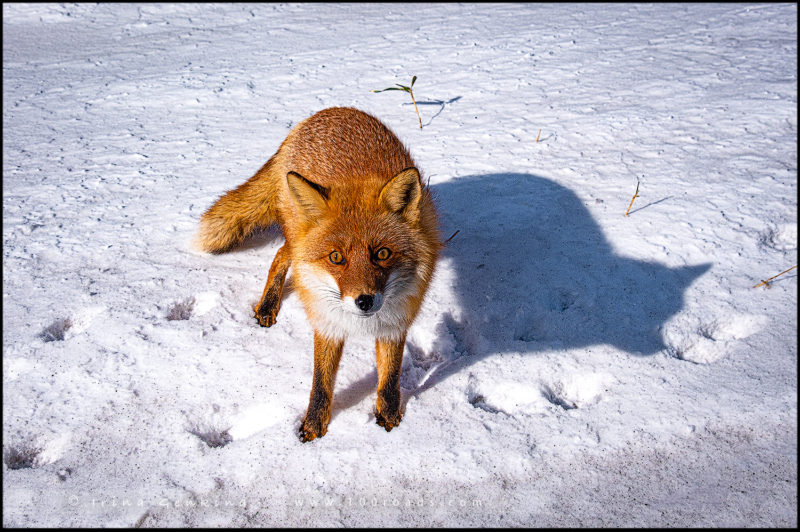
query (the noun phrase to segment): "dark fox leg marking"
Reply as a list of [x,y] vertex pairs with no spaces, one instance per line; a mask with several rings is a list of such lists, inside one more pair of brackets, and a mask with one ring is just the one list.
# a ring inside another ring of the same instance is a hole
[[307,413],[299,429],[299,434],[301,441],[306,442],[325,435],[330,421],[332,400],[335,379],[344,346],[344,341],[328,339],[315,332],[314,341],[314,368],[313,381]]
[[400,389],[400,376],[405,339],[405,334],[400,341],[376,340],[376,358],[378,374],[378,380],[377,399],[375,415],[377,424],[389,431],[400,423],[402,416],[400,409],[401,394]]
[[264,327],[270,327],[276,322],[276,318],[280,308],[282,294],[284,283],[291,261],[288,245],[284,244],[278,251],[270,267],[267,281],[259,303],[254,307],[255,317],[260,325]]

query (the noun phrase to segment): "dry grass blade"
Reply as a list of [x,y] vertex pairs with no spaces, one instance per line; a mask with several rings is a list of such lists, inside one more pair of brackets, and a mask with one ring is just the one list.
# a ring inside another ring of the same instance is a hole
[[404,91],[409,93],[415,108],[416,113],[418,117],[419,125],[420,129],[423,127],[421,122],[421,118],[416,101],[414,97],[413,90],[412,88],[418,76],[413,76],[409,87],[398,83],[396,87],[391,87],[380,90],[371,90],[371,92],[376,93],[392,90],[399,90]]
[[759,283],[753,286],[753,288],[756,288],[762,285],[765,285],[768,289],[770,286],[769,282],[778,277],[796,268],[798,266],[796,265],[795,265],[790,268],[780,273],[765,280],[763,280]]
[[631,200],[628,208],[626,211],[625,216],[628,216],[630,210],[634,202],[634,201],[638,195],[639,185],[640,183],[637,179],[637,186],[634,195]]

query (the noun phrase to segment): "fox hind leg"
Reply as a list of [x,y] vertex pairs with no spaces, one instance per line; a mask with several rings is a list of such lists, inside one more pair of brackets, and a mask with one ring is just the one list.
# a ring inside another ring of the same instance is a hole
[[254,307],[255,317],[260,325],[264,327],[270,327],[275,323],[280,307],[284,283],[291,261],[288,243],[285,243],[278,251],[270,267],[267,281],[259,303]]

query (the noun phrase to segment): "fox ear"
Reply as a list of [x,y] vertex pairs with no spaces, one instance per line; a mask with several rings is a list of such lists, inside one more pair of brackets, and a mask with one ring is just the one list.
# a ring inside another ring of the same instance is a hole
[[327,208],[326,201],[328,197],[328,192],[325,188],[306,179],[296,172],[290,171],[286,177],[288,187],[291,193],[300,209],[300,211],[305,220],[313,222],[324,215]]
[[378,200],[380,205],[389,211],[401,214],[408,219],[412,221],[416,221],[419,214],[419,202],[422,195],[422,188],[420,182],[420,176],[418,171],[415,167],[410,167],[405,169],[392,178],[382,189]]

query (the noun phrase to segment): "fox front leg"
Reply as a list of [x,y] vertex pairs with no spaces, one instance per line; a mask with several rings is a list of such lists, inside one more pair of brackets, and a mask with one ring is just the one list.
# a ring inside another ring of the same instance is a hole
[[285,243],[278,251],[270,267],[267,281],[259,303],[254,307],[255,317],[260,325],[264,327],[270,327],[276,322],[276,318],[279,311],[284,283],[291,261],[288,245]]
[[399,424],[401,420],[400,403],[401,398],[400,387],[400,376],[405,339],[405,333],[400,341],[382,340],[376,340],[376,358],[378,374],[377,400],[375,416],[377,424],[385,428],[387,432]]
[[313,381],[307,413],[300,427],[299,432],[301,441],[306,442],[325,435],[330,420],[332,399],[335,380],[344,345],[344,340],[334,340],[326,338],[315,331],[314,340],[314,368]]

